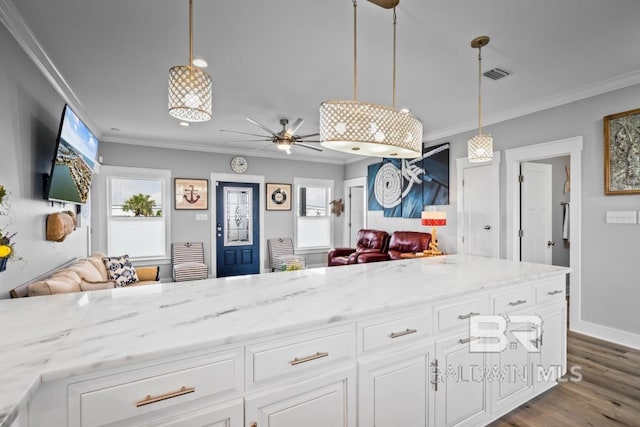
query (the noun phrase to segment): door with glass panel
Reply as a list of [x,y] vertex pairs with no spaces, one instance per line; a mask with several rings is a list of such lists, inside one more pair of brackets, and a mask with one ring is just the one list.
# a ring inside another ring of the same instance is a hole
[[220,277],[259,273],[260,246],[259,237],[259,184],[250,183],[216,182],[216,227],[214,231],[216,238],[216,262],[217,268],[216,277]]

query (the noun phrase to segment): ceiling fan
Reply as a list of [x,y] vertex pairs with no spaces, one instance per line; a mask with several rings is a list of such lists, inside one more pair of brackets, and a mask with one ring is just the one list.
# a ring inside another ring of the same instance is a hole
[[320,148],[305,143],[319,143],[319,140],[305,140],[307,138],[319,135],[319,132],[299,135],[295,133],[297,132],[304,122],[303,118],[298,118],[293,125],[287,128],[289,121],[285,118],[279,119],[282,126],[282,130],[278,132],[273,131],[264,125],[250,118],[247,118],[248,121],[258,126],[270,134],[268,135],[262,135],[251,133],[227,130],[221,130],[221,132],[227,132],[255,136],[263,138],[261,139],[235,141],[233,142],[265,141],[269,141],[277,144],[277,148],[284,151],[288,154],[291,154],[291,147],[295,145],[317,151],[324,151]]

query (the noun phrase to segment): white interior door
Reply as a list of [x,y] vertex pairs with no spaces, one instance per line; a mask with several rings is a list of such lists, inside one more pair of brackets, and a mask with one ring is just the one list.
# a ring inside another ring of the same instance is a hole
[[355,247],[357,240],[357,234],[360,229],[364,228],[365,223],[364,218],[365,211],[364,210],[364,186],[349,187],[350,190],[348,204],[349,202],[349,218],[347,218],[349,230],[349,247]]
[[554,243],[552,239],[552,166],[547,164],[523,162],[521,166],[521,237],[521,260],[526,261],[547,264],[552,264],[552,252]]
[[464,168],[462,185],[463,209],[462,215],[463,229],[463,252],[468,254],[492,257],[499,257],[499,208],[498,195],[499,189],[493,186],[495,169],[493,165],[484,165]]

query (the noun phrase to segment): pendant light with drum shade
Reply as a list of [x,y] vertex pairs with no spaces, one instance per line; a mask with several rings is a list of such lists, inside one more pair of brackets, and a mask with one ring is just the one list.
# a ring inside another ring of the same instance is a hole
[[468,160],[471,162],[483,162],[492,160],[493,148],[493,140],[491,135],[482,133],[482,124],[481,120],[482,112],[481,83],[482,76],[481,65],[481,48],[489,44],[490,38],[487,36],[480,36],[475,38],[471,42],[471,47],[478,50],[478,134],[471,138],[468,142]]
[[396,110],[395,105],[396,63],[396,17],[395,8],[399,0],[369,0],[383,8],[394,8],[393,93],[393,107],[357,101],[357,0],[352,0],[354,15],[354,95],[353,100],[333,100],[322,102],[320,106],[320,137],[321,145],[327,149],[354,154],[377,157],[406,158],[416,158],[422,154],[422,135],[423,127],[421,121],[406,110]]
[[193,0],[189,0],[189,65],[174,66],[169,70],[168,93],[168,108],[169,114],[177,119],[189,122],[202,122],[210,120],[212,116],[212,82],[210,76],[204,71],[193,64]]

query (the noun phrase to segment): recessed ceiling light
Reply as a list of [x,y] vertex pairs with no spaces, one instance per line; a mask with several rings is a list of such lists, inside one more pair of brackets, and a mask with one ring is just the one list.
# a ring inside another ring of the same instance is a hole
[[190,126],[190,123],[184,121],[180,121],[182,122],[179,122],[179,125],[183,127],[187,127]]
[[202,68],[206,68],[208,65],[207,61],[203,58],[197,57],[192,60],[192,64],[197,67]]

